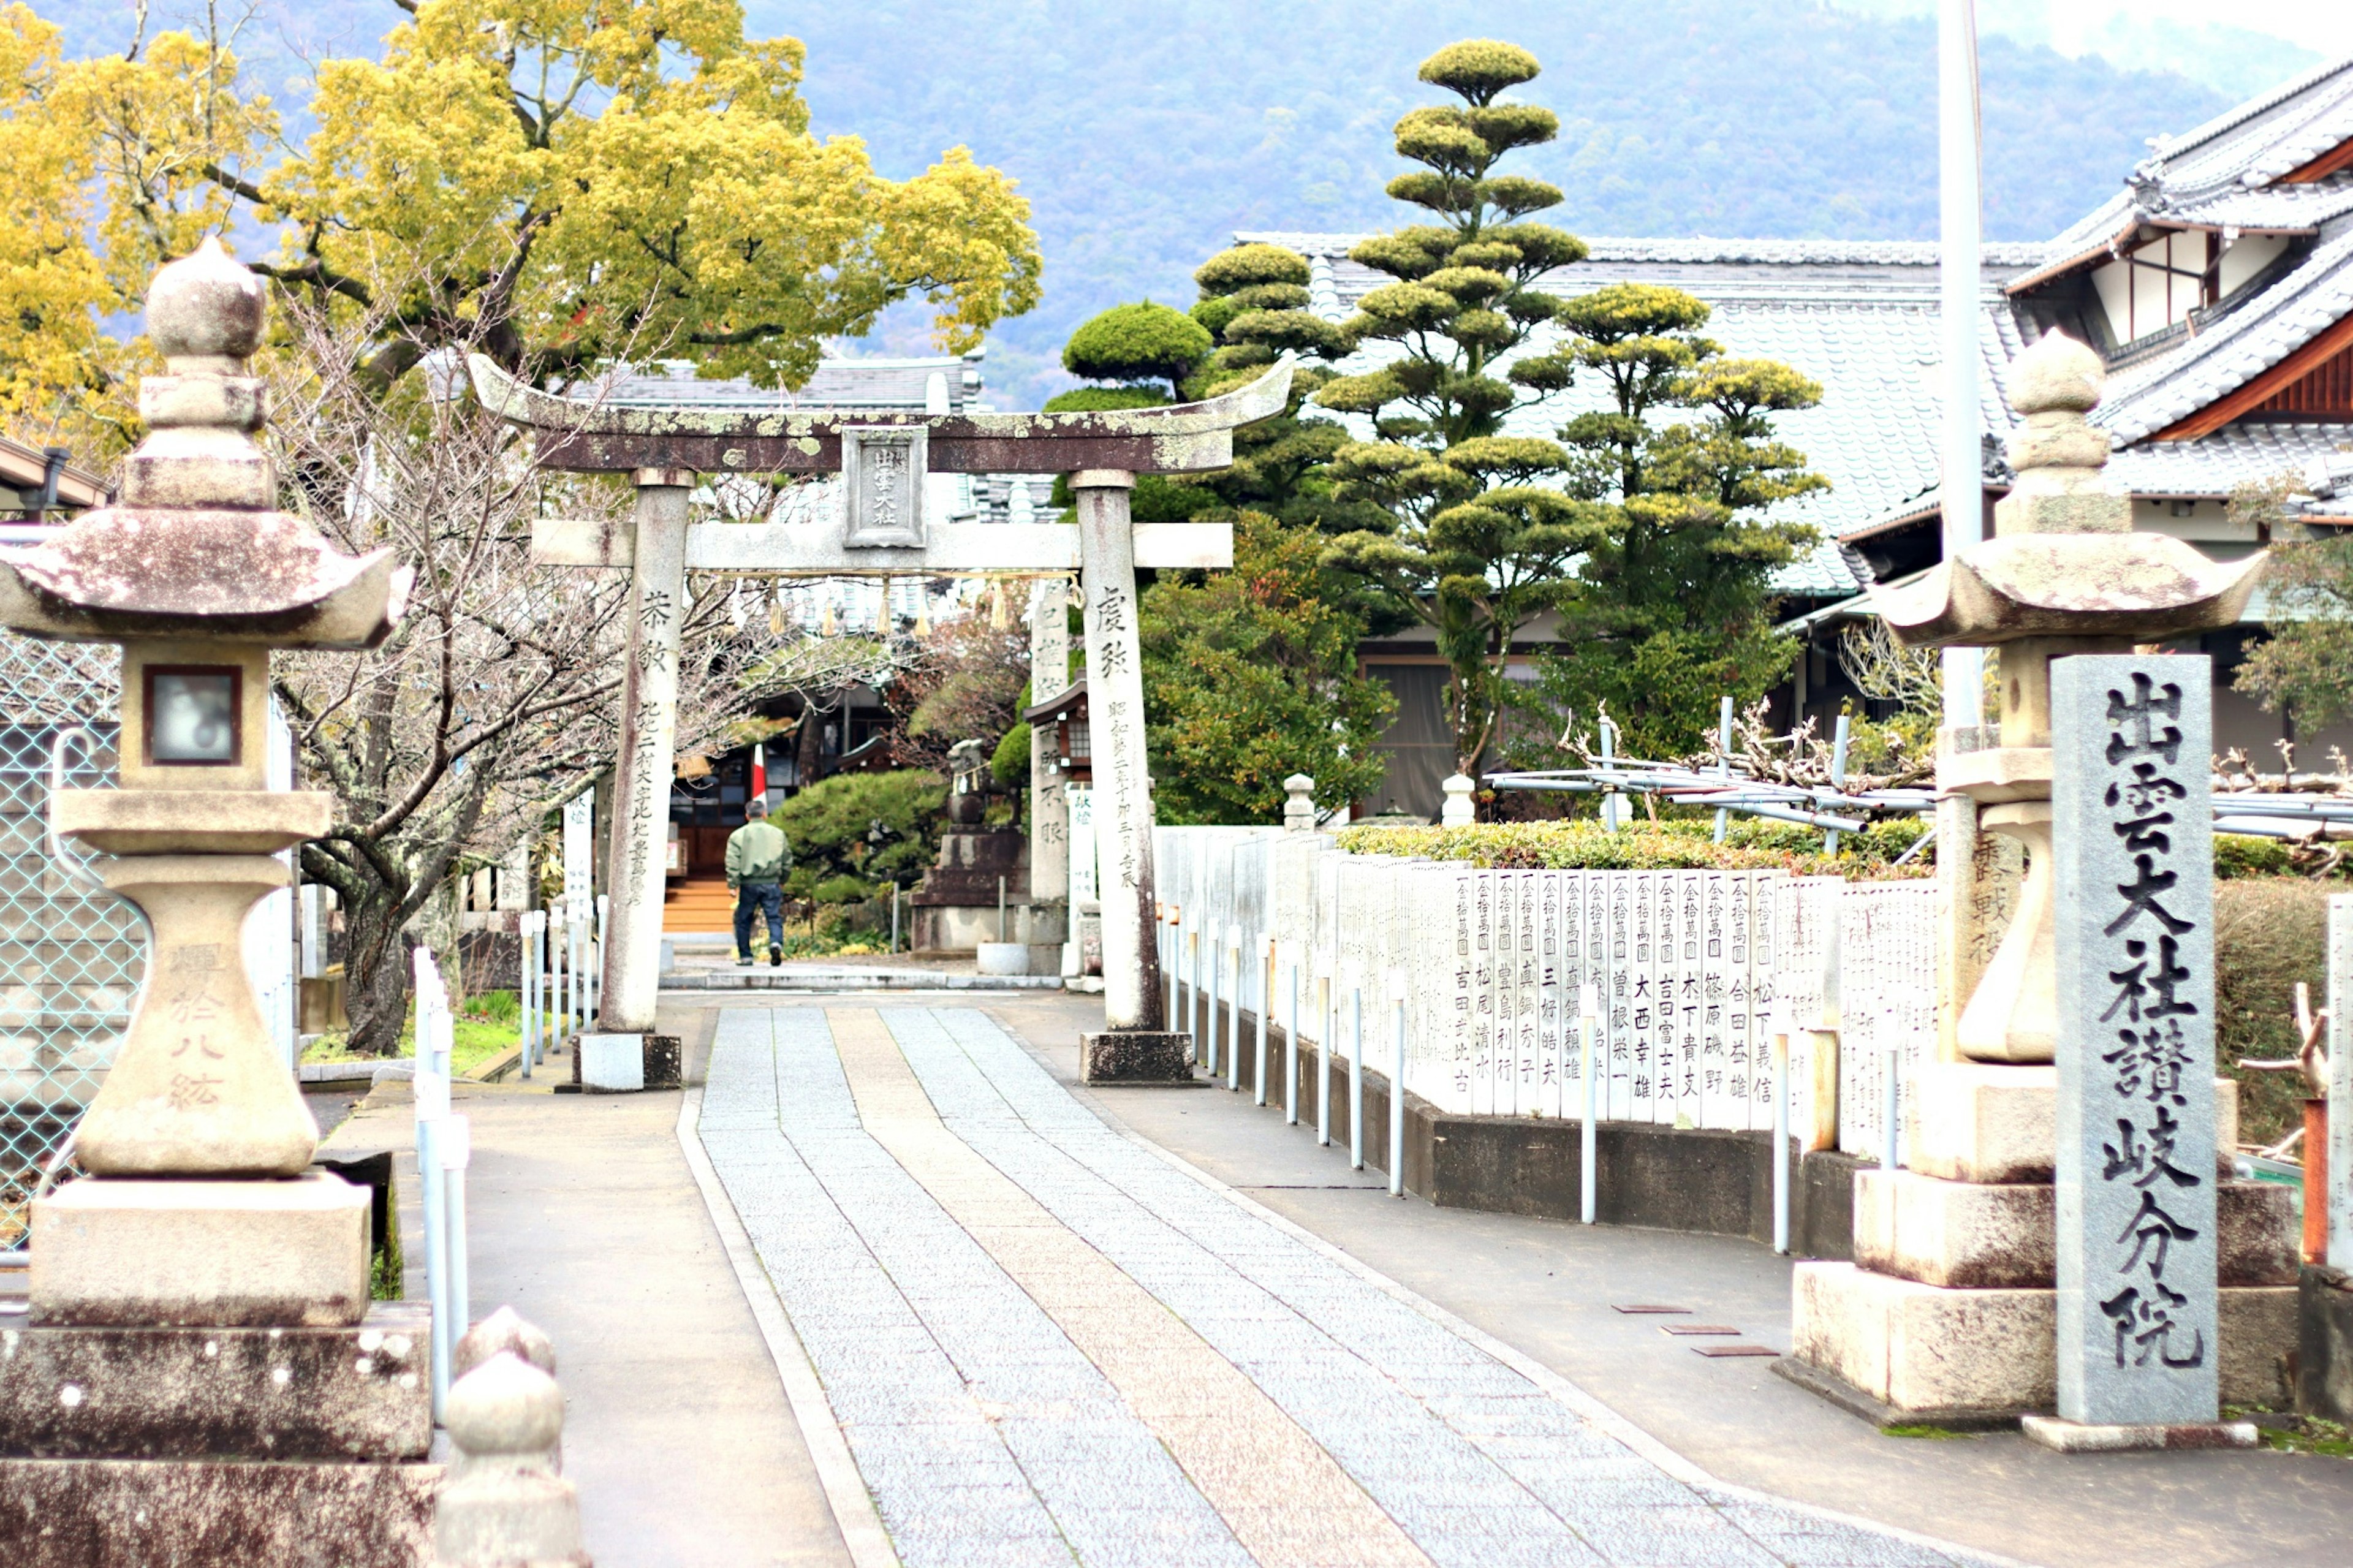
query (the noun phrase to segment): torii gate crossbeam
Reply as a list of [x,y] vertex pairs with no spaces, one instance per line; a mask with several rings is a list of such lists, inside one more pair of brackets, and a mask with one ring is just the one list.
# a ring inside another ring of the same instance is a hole
[[[1206,472],[1230,464],[1232,431],[1283,409],[1293,372],[1289,356],[1253,384],[1197,405],[1089,414],[915,415],[840,411],[613,406],[533,391],[478,355],[470,363],[477,394],[489,410],[533,432],[537,460],[555,470],[632,473],[638,497],[628,533],[557,521],[534,532],[534,558],[549,564],[628,567],[632,584],[608,880],[612,896],[598,1029],[643,1034],[654,1027],[669,801],[674,761],[681,621],[687,569],[776,574],[899,575],[1081,571],[1095,764],[1105,833],[1101,895],[1106,1030],[1083,1038],[1083,1074],[1092,1081],[1189,1079],[1187,1037],[1166,1029],[1155,952],[1152,826],[1136,612],[1136,566],[1229,566],[1231,532],[1227,524],[1134,525],[1130,500],[1137,472]],[[691,524],[688,500],[701,474],[842,471],[845,526],[830,540],[818,525]],[[923,474],[933,471],[1068,473],[1077,502],[1077,526],[934,523],[923,516]]]

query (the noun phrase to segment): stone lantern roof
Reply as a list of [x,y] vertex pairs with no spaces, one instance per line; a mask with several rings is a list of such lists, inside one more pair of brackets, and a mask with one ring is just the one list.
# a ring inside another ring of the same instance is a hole
[[0,552],[0,624],[37,637],[79,641],[191,637],[311,648],[360,648],[380,644],[400,616],[412,574],[385,549],[355,558],[343,554],[303,517],[275,510],[279,481],[273,458],[252,438],[267,417],[263,383],[244,372],[260,335],[267,303],[262,283],[210,237],[196,253],[159,269],[149,295],[146,324],[169,374],[143,378],[139,409],[151,432],[127,460],[119,503],[85,513],[52,538],[25,550]]

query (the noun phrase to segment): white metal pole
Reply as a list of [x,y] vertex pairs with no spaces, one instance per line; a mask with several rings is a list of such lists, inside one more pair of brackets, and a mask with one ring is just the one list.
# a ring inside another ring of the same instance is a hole
[[[1943,368],[1941,494],[1943,558],[1948,561],[1982,538],[1984,423],[1980,405],[1981,260],[1980,124],[1974,0],[1939,0],[1940,316]],[[1947,725],[1974,727],[1981,722],[1983,650],[1978,647],[1943,649],[1944,719]]]
[[1289,1003],[1289,1025],[1286,1034],[1284,1062],[1285,1066],[1284,1104],[1285,1124],[1294,1126],[1299,1122],[1296,1100],[1298,1035],[1300,1017],[1300,966],[1295,952],[1290,969]]
[[1258,970],[1261,983],[1256,1014],[1254,1076],[1254,1104],[1261,1108],[1267,1103],[1268,1014],[1271,1009],[1272,985],[1271,976],[1273,961],[1271,938],[1261,933],[1257,940]]
[[[1606,771],[1613,767],[1616,727],[1606,716],[1599,721],[1601,767]],[[1614,833],[1618,826],[1618,795],[1614,787],[1605,788],[1601,807],[1604,830]]]
[[470,1279],[466,1216],[466,1174],[470,1157],[470,1121],[466,1116],[454,1114],[446,1119],[436,1134],[437,1155],[443,1173],[444,1233],[448,1266],[449,1343],[452,1348],[471,1326]]
[[1349,1083],[1349,1128],[1351,1169],[1364,1170],[1363,1131],[1363,1094],[1364,992],[1360,976],[1358,984],[1351,987],[1352,1009],[1352,1041]]
[[1595,1223],[1596,1208],[1597,1135],[1596,1130],[1597,1093],[1596,1031],[1599,1019],[1599,995],[1594,984],[1580,985],[1579,1009],[1582,1098],[1580,1148],[1580,1219],[1587,1226]]
[[1331,1062],[1335,1029],[1336,1000],[1335,984],[1331,976],[1318,976],[1319,1014],[1321,1018],[1317,1054],[1316,1123],[1318,1146],[1329,1146],[1331,1142],[1329,1123]]
[[524,911],[518,918],[519,946],[517,998],[521,1079],[531,1079],[533,1065],[534,1041],[533,1007],[532,975],[533,942],[531,911]]
[[[1843,792],[1851,729],[1851,716],[1842,710],[1836,720],[1831,763],[1831,782],[1833,789]],[[1826,830],[1824,843],[1826,855],[1836,855],[1841,837],[1838,829]]]
[[1222,965],[1219,940],[1223,933],[1219,928],[1212,926],[1208,932],[1205,944],[1208,971],[1207,1006],[1207,1047],[1206,1069],[1213,1079],[1220,1068],[1220,1047],[1219,1005]]
[[1389,1191],[1392,1196],[1403,1197],[1403,1165],[1405,1104],[1405,1077],[1407,1048],[1407,1016],[1404,976],[1401,973],[1392,975],[1395,1018],[1395,1029],[1389,1091],[1388,1163]]
[[601,1019],[603,1013],[605,958],[609,938],[610,894],[599,894],[594,900],[593,945],[588,971],[591,989],[591,1004],[587,1016],[593,1020]]
[[1775,1105],[1772,1133],[1774,1211],[1773,1223],[1774,1251],[1786,1256],[1789,1249],[1790,1195],[1789,1185],[1788,1112],[1790,1026],[1785,1012],[1776,1018],[1771,1037],[1773,1088]]
[[[1172,909],[1167,921],[1166,943],[1166,958],[1164,967],[1167,976],[1168,996],[1167,1019],[1171,1031],[1177,1029],[1177,1001],[1182,959],[1182,936],[1179,912]],[[1078,917],[1074,904],[1071,917],[1075,921]],[[1073,940],[1078,940],[1074,930]]]
[[[1718,775],[1728,780],[1730,775],[1729,752],[1733,725],[1734,705],[1732,697],[1727,694],[1720,698],[1718,738]],[[1719,808],[1715,815],[1714,828],[1714,840],[1720,844],[1725,840],[1728,824],[1728,808]]]
[[1186,987],[1184,1016],[1184,1032],[1192,1037],[1195,1061],[1207,1068],[1208,1061],[1199,1016],[1202,994],[1201,953],[1201,936],[1198,920],[1192,920],[1184,934],[1187,952],[1187,984]]
[[1881,1166],[1891,1173],[1898,1167],[1900,1149],[1899,1091],[1901,1046],[1892,1039],[1882,1047],[1883,1081]]
[[1230,929],[1228,934],[1228,952],[1231,954],[1232,967],[1226,1050],[1227,1088],[1231,1091],[1239,1089],[1240,1022],[1244,978],[1244,945],[1238,929]]

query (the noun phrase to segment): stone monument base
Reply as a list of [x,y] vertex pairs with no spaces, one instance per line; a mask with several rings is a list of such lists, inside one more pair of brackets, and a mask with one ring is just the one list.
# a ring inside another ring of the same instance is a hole
[[575,1037],[570,1088],[590,1093],[608,1093],[679,1089],[682,1087],[682,1055],[680,1037],[646,1033],[584,1033]]
[[431,1520],[439,1465],[174,1459],[57,1459],[0,1458],[0,1552],[9,1568],[85,1568],[172,1563],[236,1564],[236,1568],[417,1568],[432,1561]]
[[358,1324],[368,1309],[371,1192],[329,1173],[271,1180],[164,1180],[94,1177],[69,1183],[33,1204],[28,1289],[30,1320],[36,1325],[90,1325],[153,1328],[204,1326],[329,1327]]
[[377,1302],[356,1325],[312,1328],[32,1326],[13,1333],[0,1388],[0,1456],[45,1458],[192,1459],[234,1454],[291,1461],[423,1459],[430,1447],[429,1310],[423,1303]]
[[[1853,1221],[1854,1261],[1862,1270],[1958,1289],[2056,1285],[2055,1187],[2048,1184],[1985,1184],[1944,1180],[1910,1170],[1883,1171],[1873,1167],[1855,1173]],[[2224,1286],[2291,1285],[2299,1276],[2293,1189],[2275,1183],[2224,1181],[2218,1184],[2218,1277]]]
[[2045,1415],[2028,1415],[2021,1418],[2021,1431],[2029,1440],[2058,1452],[2072,1453],[2256,1447],[2258,1437],[2257,1427],[2251,1422],[2184,1423],[2154,1425],[2080,1424]]
[[1193,1085],[1190,1037],[1178,1032],[1105,1031],[1082,1034],[1082,1079],[1086,1083]]
[[372,1303],[359,1324],[327,1327],[197,1327],[31,1326],[13,1332],[0,1398],[0,1558],[13,1568],[87,1568],[93,1564],[212,1563],[264,1568],[411,1568],[428,1560],[431,1499],[439,1467],[424,1463],[432,1439],[428,1310],[422,1303]]
[[[2056,1408],[2056,1289],[2046,1288],[1956,1289],[1864,1270],[1848,1263],[1809,1261],[1796,1266],[1790,1356],[1832,1377],[1903,1419],[1979,1422]],[[2220,1289],[2219,1394],[2223,1404],[2274,1407],[2283,1403],[2285,1359],[2296,1340],[2297,1292],[2294,1286],[2239,1286]]]

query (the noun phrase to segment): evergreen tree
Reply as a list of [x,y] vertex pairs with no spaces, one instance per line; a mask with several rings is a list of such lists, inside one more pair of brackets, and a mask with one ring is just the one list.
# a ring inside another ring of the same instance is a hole
[[1678,289],[1631,284],[1610,286],[1564,302],[1559,323],[1570,336],[1566,357],[1607,389],[1607,406],[1577,415],[1557,434],[1571,455],[1565,487],[1584,506],[1581,568],[1561,602],[1559,650],[1538,658],[1539,693],[1552,707],[1589,719],[1606,702],[1630,754],[1663,758],[1704,749],[1723,694],[1745,707],[1787,676],[1797,645],[1771,629],[1770,572],[1815,540],[1811,529],[1763,515],[1769,505],[1827,488],[1828,480],[1806,468],[1804,454],[1775,439],[1768,415],[1815,405],[1820,385],[1775,361],[1731,359],[1702,334],[1709,307]]
[[1285,776],[1303,772],[1316,779],[1316,801],[1328,810],[1377,790],[1387,766],[1375,744],[1395,711],[1395,700],[1381,682],[1357,673],[1356,650],[1364,625],[1348,608],[1317,535],[1245,512],[1235,524],[1235,567],[1191,582],[1168,574],[1143,593],[1139,617],[1148,741],[1156,817],[1164,823],[1279,821]]
[[[1562,653],[1539,658],[1543,697],[1589,717],[1600,701],[1662,751],[1692,750],[1713,720],[1720,692],[1752,698],[1786,671],[1791,650],[1769,630],[1769,572],[1813,539],[1810,530],[1759,515],[1767,505],[1826,486],[1797,451],[1774,439],[1768,415],[1817,402],[1820,387],[1778,363],[1729,359],[1701,333],[1709,308],[1672,288],[1620,285],[1564,298],[1557,271],[1585,257],[1582,241],[1526,216],[1560,202],[1556,186],[1495,170],[1509,153],[1552,140],[1557,122],[1551,111],[1500,96],[1539,74],[1535,58],[1508,43],[1457,43],[1425,60],[1419,74],[1461,101],[1411,110],[1396,126],[1397,152],[1424,167],[1390,182],[1388,194],[1437,218],[1359,243],[1351,258],[1396,279],[1366,294],[1342,332],[1359,343],[1395,345],[1381,365],[1324,383],[1314,401],[1371,420],[1377,440],[1344,444],[1331,459],[1338,500],[1380,502],[1381,520],[1337,540],[1334,554],[1430,626],[1451,670],[1449,702],[1458,767],[1475,773],[1515,699],[1504,677],[1518,637],[1543,614],[1558,612]],[[1572,391],[1588,405],[1550,439],[1506,433],[1514,416]]]
[[[1198,482],[1234,509],[1260,510],[1286,523],[1340,533],[1378,525],[1378,510],[1367,501],[1342,501],[1335,496],[1328,465],[1351,437],[1338,421],[1303,415],[1303,403],[1335,375],[1329,366],[1355,351],[1357,340],[1345,327],[1315,314],[1310,308],[1308,259],[1284,247],[1260,242],[1236,246],[1211,258],[1194,275],[1202,296],[1190,312],[1219,345],[1186,389],[1193,398],[1211,396],[1258,377],[1286,351],[1300,359],[1284,412],[1235,432],[1232,466]],[[1385,606],[1366,605],[1377,621],[1395,621]]]
[[1556,442],[1502,435],[1507,416],[1568,384],[1575,364],[1561,354],[1526,353],[1560,311],[1561,300],[1535,287],[1541,278],[1585,257],[1584,244],[1560,228],[1524,220],[1562,200],[1557,187],[1495,169],[1511,152],[1552,140],[1558,123],[1551,110],[1500,98],[1540,73],[1535,57],[1510,44],[1479,39],[1452,45],[1422,62],[1419,79],[1452,92],[1459,103],[1414,109],[1395,125],[1396,151],[1424,167],[1391,181],[1388,193],[1436,219],[1360,242],[1351,258],[1397,279],[1366,294],[1343,331],[1357,342],[1395,344],[1394,357],[1370,372],[1330,379],[1314,395],[1322,406],[1370,417],[1377,440],[1343,444],[1331,461],[1339,500],[1377,502],[1379,513],[1336,542],[1334,557],[1376,584],[1397,610],[1430,623],[1450,668],[1449,714],[1459,766],[1472,770],[1493,737],[1504,698],[1504,672],[1520,630],[1564,596],[1573,559],[1587,542],[1583,506],[1556,488],[1570,457]]

